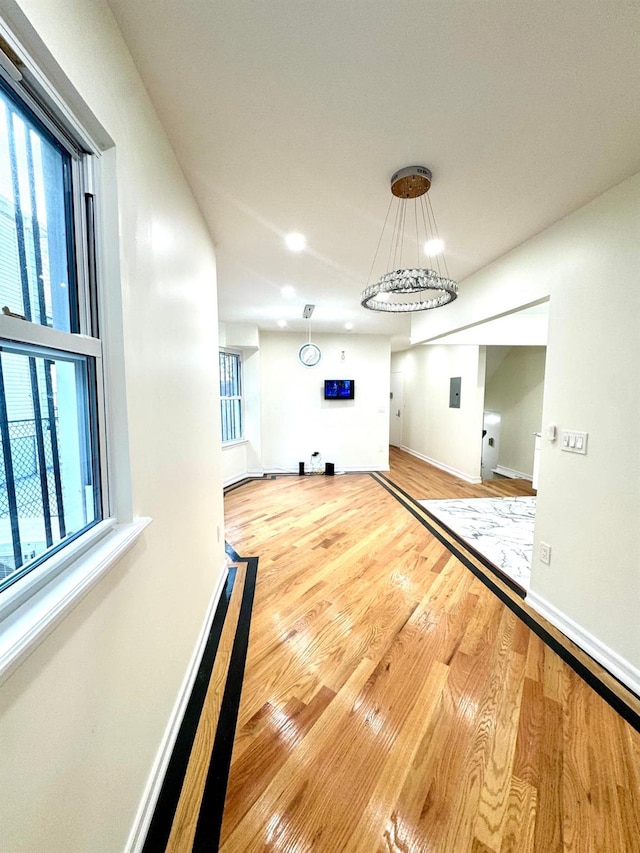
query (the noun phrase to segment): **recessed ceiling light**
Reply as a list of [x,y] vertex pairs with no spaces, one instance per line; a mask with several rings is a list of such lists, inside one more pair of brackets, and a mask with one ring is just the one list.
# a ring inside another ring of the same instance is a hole
[[283,319],[279,319],[277,322],[278,327],[283,328],[285,328],[287,325],[287,321]]
[[292,298],[295,294],[295,288],[290,285],[286,285],[281,288],[281,295],[286,298]]
[[298,232],[293,232],[286,235],[285,242],[289,249],[294,252],[302,252],[306,247],[306,237],[302,234]]
[[435,256],[441,254],[444,249],[444,241],[439,238],[433,238],[425,243],[424,248],[425,253],[430,256]]
[[345,329],[348,330],[352,330],[353,328],[353,323],[351,322],[346,322],[344,326]]

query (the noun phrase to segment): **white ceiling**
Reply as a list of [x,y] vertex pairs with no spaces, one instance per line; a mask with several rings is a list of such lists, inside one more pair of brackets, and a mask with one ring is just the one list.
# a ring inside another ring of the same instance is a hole
[[[346,320],[354,323],[354,332],[394,334],[394,349],[408,343],[409,316],[389,316],[360,308],[359,296],[366,282],[388,205],[390,175],[403,165],[422,164],[433,170],[432,200],[452,277],[463,282],[467,276],[640,169],[640,3],[636,0],[351,0],[110,0],[111,6],[212,233],[217,249],[220,319],[276,329],[276,320],[286,318],[290,330],[306,330],[302,307],[314,302],[313,331],[342,332]],[[296,256],[284,247],[283,236],[294,229],[307,235],[309,250]],[[285,300],[279,291],[284,284],[293,284],[297,296]]]

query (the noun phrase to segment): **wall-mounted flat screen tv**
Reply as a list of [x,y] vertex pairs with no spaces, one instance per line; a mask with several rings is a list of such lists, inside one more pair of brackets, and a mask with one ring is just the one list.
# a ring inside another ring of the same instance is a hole
[[354,399],[355,387],[355,381],[352,379],[326,379],[324,382],[324,400]]

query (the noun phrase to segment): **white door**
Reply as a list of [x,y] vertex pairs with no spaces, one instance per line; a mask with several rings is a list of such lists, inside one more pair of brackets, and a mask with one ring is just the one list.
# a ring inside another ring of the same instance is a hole
[[499,440],[501,420],[501,415],[498,413],[485,411],[483,418],[482,461],[481,463],[483,479],[491,479],[493,473],[498,466],[499,450]]
[[390,406],[389,415],[390,419],[389,428],[389,441],[391,445],[398,447],[402,447],[402,425],[403,391],[402,372],[391,373],[390,392]]

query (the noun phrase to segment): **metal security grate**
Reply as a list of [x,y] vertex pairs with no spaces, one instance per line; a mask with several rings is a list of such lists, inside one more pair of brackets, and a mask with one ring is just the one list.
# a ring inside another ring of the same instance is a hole
[[237,440],[243,438],[242,407],[242,387],[241,380],[242,366],[241,355],[230,352],[220,351],[219,356],[222,442]]
[[[36,420],[32,419],[8,422],[16,502],[19,517],[42,517],[44,513],[43,490],[43,482],[38,465]],[[50,420],[44,417],[41,421],[49,510],[51,516],[59,516],[60,510],[56,497],[56,489]],[[10,511],[5,467],[0,465],[0,519],[9,517]],[[0,436],[0,458],[2,458],[4,447]],[[53,428],[57,433],[57,421],[53,421]]]

